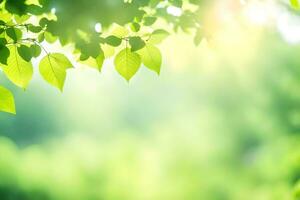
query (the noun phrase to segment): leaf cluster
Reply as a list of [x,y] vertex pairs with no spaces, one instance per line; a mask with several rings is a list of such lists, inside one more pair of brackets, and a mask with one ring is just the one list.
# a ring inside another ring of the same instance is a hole
[[[128,82],[138,71],[143,66],[159,74],[161,70],[162,60],[162,54],[158,46],[171,32],[183,31],[194,35],[194,44],[199,45],[203,37],[208,37],[207,32],[201,23],[203,19],[203,10],[214,1],[191,0],[83,0],[0,0],[0,67],[7,78],[18,87],[26,89],[31,81],[34,70],[32,62],[36,58],[39,62],[39,72],[42,78],[48,83],[62,91],[67,75],[67,71],[74,67],[66,55],[56,52],[49,52],[46,47],[54,43],[64,46],[71,45],[73,49],[73,54],[78,63],[83,63],[100,71],[106,59],[114,59],[115,70]],[[15,113],[14,101],[11,92],[0,86],[0,111]],[[295,9],[298,5],[298,0],[290,0]],[[95,31],[95,24],[103,28]],[[169,12],[173,9],[177,12]]]

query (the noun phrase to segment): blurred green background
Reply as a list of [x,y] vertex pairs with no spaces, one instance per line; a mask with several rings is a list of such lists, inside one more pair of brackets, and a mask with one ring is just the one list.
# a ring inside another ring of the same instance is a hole
[[273,200],[300,199],[300,61],[299,56],[300,46],[287,43],[276,30],[267,31],[260,27],[245,27],[231,23],[219,31],[214,41],[203,41],[199,47],[193,46],[190,36],[182,34],[172,36],[161,46],[165,59],[160,77],[145,69],[141,69],[132,81],[128,84],[112,69],[112,63],[107,62],[101,74],[86,67],[79,67],[69,72],[64,93],[59,93],[36,76],[27,91],[18,90],[1,75],[1,83],[14,91],[17,108],[17,116],[0,113],[0,200],[180,200]]

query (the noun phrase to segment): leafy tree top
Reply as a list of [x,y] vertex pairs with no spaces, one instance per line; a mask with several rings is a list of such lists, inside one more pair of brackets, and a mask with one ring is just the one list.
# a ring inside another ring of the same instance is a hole
[[[106,58],[114,57],[114,64],[117,72],[129,82],[142,65],[159,74],[162,62],[162,55],[157,45],[171,33],[180,30],[193,34],[195,45],[198,45],[203,37],[210,37],[210,33],[201,23],[204,19],[206,8],[215,1],[201,0],[17,0],[0,0],[0,65],[3,72],[8,79],[18,87],[25,89],[30,82],[33,72],[32,60],[38,58],[43,51],[45,55],[40,61],[38,70],[45,81],[62,91],[67,74],[68,69],[73,68],[72,64],[66,56],[62,54],[48,51],[44,46],[45,42],[51,44],[58,41],[62,46],[69,44],[73,45],[73,53],[77,60],[101,71],[102,66]],[[15,113],[14,99],[10,91],[0,86],[0,111]],[[299,8],[298,0],[290,0],[294,8]],[[160,24],[169,24],[167,30]]]

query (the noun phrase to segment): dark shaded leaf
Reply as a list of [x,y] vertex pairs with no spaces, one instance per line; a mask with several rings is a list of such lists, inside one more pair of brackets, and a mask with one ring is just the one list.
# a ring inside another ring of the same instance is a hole
[[42,31],[42,27],[38,26],[35,26],[31,24],[28,25],[28,30],[34,33],[40,33],[38,32]]
[[0,59],[0,63],[5,64],[3,65],[7,65],[7,60],[10,54],[10,52],[8,48],[4,45],[0,45],[0,56],[1,54]]
[[32,5],[28,5],[26,11],[31,14],[36,15],[42,15],[44,11],[43,12],[43,8],[37,5],[30,4]]
[[7,44],[7,40],[4,38],[0,38],[0,45],[5,46]]
[[16,28],[11,27],[7,29],[6,30],[6,34],[15,42],[16,42],[20,39],[22,38],[22,32],[21,30]]
[[32,57],[31,50],[28,46],[24,45],[20,45],[17,49],[18,53],[25,61],[30,62],[30,61]]
[[145,42],[139,37],[130,37],[129,40],[129,44],[131,45],[131,49],[132,51],[136,51],[141,49],[145,46]]
[[109,36],[105,38],[105,42],[110,45],[116,47],[120,45],[122,41],[122,39],[113,35]]
[[37,57],[41,54],[41,47],[39,45],[35,44],[34,44],[30,46],[31,55],[36,58]]

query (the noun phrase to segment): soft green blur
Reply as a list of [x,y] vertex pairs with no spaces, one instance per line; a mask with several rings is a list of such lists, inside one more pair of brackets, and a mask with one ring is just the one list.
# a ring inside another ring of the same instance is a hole
[[176,200],[279,200],[300,199],[300,181],[297,187],[300,176],[300,62],[299,58],[300,46],[289,44],[273,31],[263,31],[259,28],[248,28],[231,26],[223,29],[216,37],[216,41],[203,41],[199,48],[193,45],[190,37],[182,34],[170,37],[162,46],[164,57],[162,72],[159,77],[143,68],[128,85],[112,68],[112,63],[107,62],[101,75],[92,69],[81,67],[69,72],[64,93],[59,93],[36,76],[27,91],[16,90],[1,74],[1,82],[13,90],[16,95],[17,116],[0,113],[0,200]]

